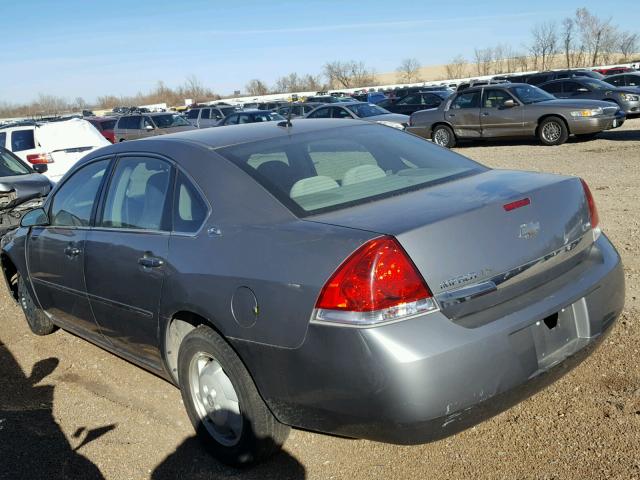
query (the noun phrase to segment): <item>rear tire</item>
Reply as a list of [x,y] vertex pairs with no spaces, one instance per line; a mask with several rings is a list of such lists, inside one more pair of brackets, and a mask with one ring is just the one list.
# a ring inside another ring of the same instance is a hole
[[456,140],[455,135],[453,131],[449,126],[445,125],[437,125],[432,132],[432,141],[436,144],[448,148],[452,148],[456,145]]
[[57,328],[48,316],[36,305],[27,288],[23,278],[20,274],[18,277],[18,297],[28,325],[31,331],[35,334],[41,336],[47,335],[53,333]]
[[277,421],[262,399],[249,373],[240,359],[230,346],[210,328],[202,324],[185,336],[179,348],[178,363],[179,383],[185,407],[198,436],[213,456],[224,463],[236,466],[244,466],[264,460],[278,452],[288,436],[290,428]]
[[569,136],[568,130],[564,122],[561,118],[553,116],[545,118],[540,124],[538,128],[538,137],[542,144],[549,146],[561,145],[566,142]]

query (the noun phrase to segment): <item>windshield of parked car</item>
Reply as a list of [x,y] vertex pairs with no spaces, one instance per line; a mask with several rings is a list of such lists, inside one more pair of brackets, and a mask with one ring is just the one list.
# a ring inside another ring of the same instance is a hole
[[341,127],[294,135],[280,136],[274,139],[222,148],[218,152],[236,164],[268,190],[296,215],[303,216],[363,203],[438,184],[486,170],[486,168],[453,152],[435,147],[430,142],[405,133],[374,124]]
[[19,175],[22,175],[32,173],[29,168],[16,158],[10,153],[5,150],[0,150],[0,177]]
[[345,105],[346,109],[347,108],[357,115],[358,117],[363,118],[381,115],[390,113],[389,111],[376,105],[372,104],[363,103],[361,104],[357,104]]
[[517,85],[510,89],[522,103],[529,104],[541,102],[550,100],[554,100],[557,98],[539,88],[535,86],[531,85]]
[[186,126],[190,125],[183,117],[177,114],[167,114],[165,115],[157,115],[152,117],[155,124],[159,128],[168,128],[175,127]]

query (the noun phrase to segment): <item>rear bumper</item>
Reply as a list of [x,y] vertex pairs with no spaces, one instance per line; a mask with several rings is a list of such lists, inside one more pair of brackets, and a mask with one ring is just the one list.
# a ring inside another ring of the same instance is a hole
[[[624,302],[624,277],[619,255],[603,234],[591,250],[588,261],[592,263],[587,272],[568,279],[554,294],[528,304],[520,299],[513,302],[522,306],[478,328],[466,328],[451,321],[440,312],[375,328],[363,329],[310,325],[305,342],[296,350],[280,349],[237,341],[233,343],[245,361],[267,403],[280,421],[296,427],[345,436],[402,444],[422,443],[442,438],[465,429],[519,402],[560,377],[590,354],[621,312]],[[541,320],[560,311],[557,330],[550,330]]]
[[407,126],[405,130],[405,131],[424,138],[431,139],[431,134],[432,132],[430,127],[418,126]]

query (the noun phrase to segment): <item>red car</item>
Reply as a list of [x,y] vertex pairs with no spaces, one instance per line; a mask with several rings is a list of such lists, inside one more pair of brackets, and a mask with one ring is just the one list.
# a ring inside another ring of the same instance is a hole
[[115,143],[114,129],[117,119],[118,118],[112,117],[89,117],[84,119],[88,121],[108,140],[112,143]]
[[620,66],[618,67],[604,68],[598,69],[594,69],[594,71],[606,76],[624,73],[634,72],[635,70],[629,67],[624,67]]

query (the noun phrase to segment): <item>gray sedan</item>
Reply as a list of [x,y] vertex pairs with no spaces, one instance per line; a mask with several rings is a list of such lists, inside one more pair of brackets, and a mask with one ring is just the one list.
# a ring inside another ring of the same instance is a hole
[[268,122],[200,130],[108,146],[83,158],[56,186],[42,207],[25,215],[20,228],[9,233],[2,242],[2,272],[32,331],[42,336],[62,327],[176,384],[197,434],[217,459],[234,464],[254,463],[278,451],[292,427],[351,437],[406,444],[426,442],[454,434],[513,405],[554,380],[589,354],[611,328],[624,305],[624,277],[619,255],[600,229],[597,210],[589,188],[580,178],[491,169],[404,132],[364,121],[300,120],[292,123]]
[[392,113],[377,105],[364,102],[346,102],[341,104],[324,105],[317,108],[306,115],[306,118],[315,119],[323,118],[346,119],[361,119],[379,123],[403,130],[408,125],[409,119],[408,115]]
[[625,115],[617,105],[607,102],[592,100],[559,100],[534,85],[506,83],[469,88],[454,95],[436,109],[418,111],[412,115],[407,131],[431,139],[440,146],[453,147],[459,139],[501,138],[535,136],[545,145],[558,145],[564,143],[572,134],[581,138],[590,138],[602,131],[621,126],[625,119]]

